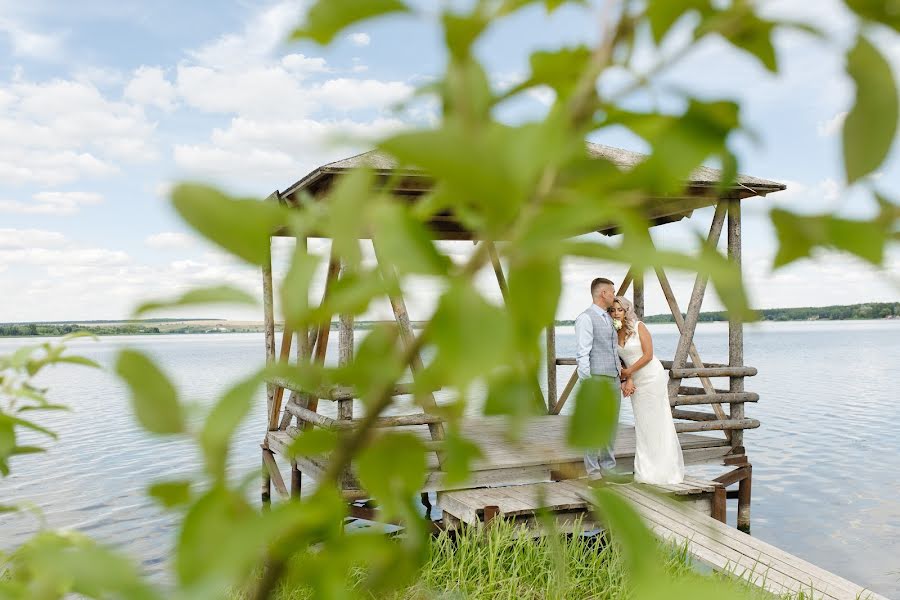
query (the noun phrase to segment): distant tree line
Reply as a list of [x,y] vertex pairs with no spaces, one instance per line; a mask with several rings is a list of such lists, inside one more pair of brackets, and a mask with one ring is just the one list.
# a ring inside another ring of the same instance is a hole
[[[841,306],[789,308],[763,309],[757,310],[760,320],[765,321],[841,320],[860,320],[873,319],[900,318],[900,302],[888,302],[886,303],[869,303]],[[717,312],[705,312],[700,314],[699,322],[728,321],[728,314],[722,310]],[[672,314],[643,317],[643,321],[649,323],[670,323],[674,321]]]

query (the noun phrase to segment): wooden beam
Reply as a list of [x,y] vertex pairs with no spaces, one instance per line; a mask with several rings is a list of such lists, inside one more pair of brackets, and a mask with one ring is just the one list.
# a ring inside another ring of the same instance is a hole
[[[279,429],[279,415],[281,411],[282,400],[285,388],[278,386],[275,390],[272,407],[269,416],[269,431]],[[293,331],[286,323],[282,335],[279,362],[286,363],[290,356],[290,351],[292,343]]]
[[701,411],[696,411],[677,409],[678,408],[672,410],[672,417],[676,419],[681,419],[695,421],[716,421],[720,420],[715,414]]
[[551,324],[546,329],[546,359],[547,381],[547,401],[548,413],[553,414],[553,410],[557,400],[557,376],[555,332],[555,325]]
[[[389,299],[398,327],[401,339],[406,347],[410,347],[415,341],[415,336],[410,321],[405,301],[400,290],[398,275],[393,265],[386,263],[378,250],[378,245],[373,239],[373,245],[378,265],[383,277],[389,282],[393,282],[397,292],[389,295]],[[433,393],[428,392],[417,398],[427,412],[436,412],[437,406]],[[442,423],[434,423],[428,425],[432,440],[444,440],[444,429]],[[424,366],[420,354],[416,353],[410,364],[410,369],[414,374],[422,370]],[[438,454],[438,461],[442,463],[442,457]]]
[[494,243],[490,241],[485,242],[488,246],[488,251],[495,275],[497,279],[499,288],[505,303],[508,301],[508,285],[503,271],[502,264],[500,260],[498,252]]
[[635,272],[633,279],[633,304],[635,313],[638,320],[642,320],[644,316],[644,303],[645,299],[644,280],[644,272]]
[[554,405],[551,414],[558,415],[562,409],[575,386],[578,379],[577,369],[571,375],[560,397]]
[[[742,269],[741,216],[741,206],[739,200],[728,201],[728,256],[738,270]],[[738,367],[743,365],[743,323],[739,316],[729,316],[729,366]],[[744,379],[740,376],[731,376],[729,383],[729,389],[733,392],[744,392]],[[740,419],[744,417],[744,404],[731,404],[729,412],[732,419]],[[738,446],[743,444],[743,432],[735,432],[732,437],[732,444]],[[749,528],[749,502],[748,500],[746,524]],[[739,524],[741,520],[739,516]]]
[[[330,333],[331,319],[327,318],[319,325],[318,330],[316,343],[312,359],[317,364],[324,364]],[[321,304],[325,304],[329,297],[333,286],[336,281],[340,267],[340,262],[334,249],[332,248],[326,280]],[[319,397],[311,393],[307,402],[308,409],[314,412],[317,410]]]
[[760,424],[758,420],[745,418],[740,420],[711,421],[688,423],[675,423],[676,432],[680,433],[685,432],[715,431],[728,430],[738,430],[758,428]]
[[[659,266],[656,270],[657,277],[674,319],[679,332],[683,335],[685,324],[673,290],[663,269]],[[692,366],[704,367],[709,365],[704,365],[699,355],[699,353],[692,339],[689,346],[689,353],[693,362]],[[701,379],[701,385],[707,394],[714,393],[714,388],[709,378],[705,377]],[[714,406],[713,409],[717,417],[724,420],[726,417],[724,410],[721,406]],[[672,391],[671,386],[669,390],[670,399],[672,396]],[[672,368],[670,363],[667,367],[664,363],[665,368]],[[726,433],[730,437],[732,433]]]
[[[698,273],[692,292],[688,306],[687,313],[673,360],[673,368],[681,368],[686,361],[693,339],[708,280],[708,276],[704,273]],[[705,243],[706,247],[714,251],[717,246],[725,220],[727,206],[726,202],[718,202],[710,227],[709,234]],[[673,396],[678,386],[677,380],[673,380],[669,385],[670,396]]]
[[279,494],[286,498],[289,497],[289,493],[286,487],[272,452],[268,448],[263,448],[263,461],[264,467],[267,473]]
[[669,370],[671,380],[679,380],[683,378],[700,377],[738,377],[753,376],[757,375],[757,368],[745,366],[741,367],[689,368],[673,369]]
[[759,399],[759,395],[755,393],[741,392],[728,392],[726,393],[700,394],[694,394],[683,396],[678,396],[670,399],[670,406],[682,406],[708,404],[736,403],[757,402]]
[[[272,273],[271,250],[268,255],[262,267],[264,322],[265,353],[267,366],[271,366],[275,360],[274,304],[273,295],[273,284]],[[271,416],[275,395],[275,387],[272,383],[266,385],[267,391],[267,416]],[[267,429],[271,429],[270,422],[267,420]],[[269,239],[269,251],[271,248],[271,239]]]
[[633,268],[630,268],[623,279],[617,292],[616,293],[617,296],[623,296],[627,291],[630,285],[633,280]]
[[340,422],[310,409],[297,405],[288,404],[284,409],[296,417],[305,424],[311,424],[326,429],[335,430],[340,428]]
[[[340,314],[339,345],[339,365],[344,366],[349,364],[353,361],[354,343],[354,314]],[[353,398],[338,401],[338,417],[342,420],[350,420],[353,416]],[[341,268],[341,278],[345,277],[350,273],[346,261],[342,261]]]

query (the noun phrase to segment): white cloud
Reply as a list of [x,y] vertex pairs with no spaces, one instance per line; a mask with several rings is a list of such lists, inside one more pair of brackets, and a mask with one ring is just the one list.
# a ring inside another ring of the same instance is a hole
[[154,106],[165,111],[172,111],[175,107],[175,98],[176,94],[174,86],[166,79],[164,70],[159,67],[142,66],[135,70],[132,78],[124,89],[124,98],[143,105]]
[[302,77],[312,74],[328,72],[329,70],[326,60],[320,57],[309,57],[302,54],[294,53],[284,56],[281,60],[281,65],[295,75]]
[[817,132],[820,137],[832,137],[840,133],[848,113],[847,111],[842,111],[837,113],[829,119],[817,123]]
[[61,216],[71,215],[77,212],[84,206],[100,204],[104,201],[102,195],[90,192],[67,192],[50,191],[33,194],[31,202],[12,200],[0,200],[0,212],[24,214],[37,214]]
[[264,10],[257,15],[251,18],[242,32],[225,34],[214,41],[196,50],[189,52],[190,56],[199,64],[217,68],[233,68],[237,66],[257,63],[268,58],[280,47],[284,44],[288,34],[296,23],[305,3],[300,0],[282,0]]
[[149,236],[145,240],[145,244],[152,248],[163,250],[181,250],[191,248],[194,244],[194,240],[190,235],[179,232],[162,232]]
[[355,45],[360,47],[364,47],[369,45],[371,41],[371,38],[368,33],[360,32],[348,34],[347,37],[348,40]]
[[67,241],[65,236],[62,233],[43,230],[31,229],[18,229],[4,228],[0,230],[0,249],[22,249],[37,246],[58,246],[63,244]]
[[0,16],[0,32],[7,36],[15,56],[47,60],[56,60],[61,57],[64,37],[59,34],[44,33],[33,30],[24,23],[4,16]]
[[83,177],[99,177],[117,173],[121,161],[143,161],[155,157],[156,153],[153,143],[155,124],[149,122],[140,106],[110,99],[90,82],[56,79],[43,82],[34,82],[18,79],[6,86],[0,86],[0,104],[4,105],[0,118],[0,179],[11,184],[35,183],[46,185],[56,185],[77,180]]
[[310,119],[282,120],[235,117],[227,129],[214,129],[207,144],[177,144],[174,149],[174,162],[190,176],[224,180],[238,184],[262,186],[260,194],[271,188],[283,188],[316,166],[368,148],[372,141],[403,128],[405,123],[396,118],[379,118],[366,122],[350,120],[318,121]]

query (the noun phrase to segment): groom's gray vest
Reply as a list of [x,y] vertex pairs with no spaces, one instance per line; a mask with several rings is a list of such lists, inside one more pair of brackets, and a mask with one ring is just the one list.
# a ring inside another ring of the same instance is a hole
[[617,335],[615,330],[594,308],[590,307],[583,313],[589,315],[593,328],[593,341],[589,356],[589,360],[591,375],[600,375],[617,377],[619,373],[619,361],[617,349]]

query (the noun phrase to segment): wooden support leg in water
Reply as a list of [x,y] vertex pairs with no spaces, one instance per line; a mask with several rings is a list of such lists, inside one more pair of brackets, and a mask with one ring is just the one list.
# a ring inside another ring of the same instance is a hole
[[266,463],[265,456],[266,450],[262,449],[262,473],[261,496],[262,508],[265,510],[269,509],[271,502],[271,478]]
[[738,497],[738,505],[737,528],[746,533],[750,533],[751,511],[751,496],[752,466],[747,464],[746,471],[746,477],[739,482]]
[[498,517],[500,512],[498,506],[494,505],[489,505],[484,507],[483,512],[483,521],[485,525],[490,524],[494,519]]
[[714,491],[712,501],[711,517],[723,523],[726,523],[726,491],[725,486],[717,486]]
[[299,500],[301,496],[301,480],[302,474],[295,460],[291,460],[291,498],[294,499]]

